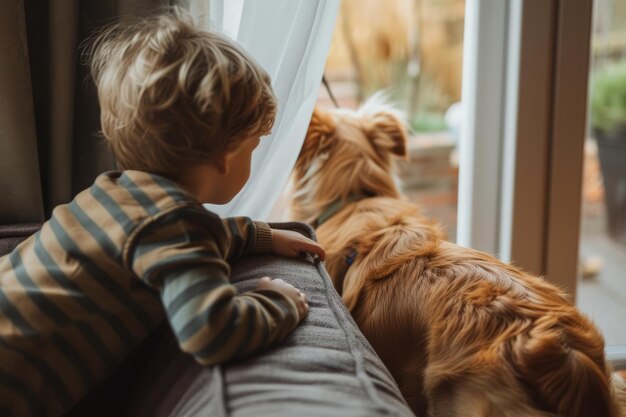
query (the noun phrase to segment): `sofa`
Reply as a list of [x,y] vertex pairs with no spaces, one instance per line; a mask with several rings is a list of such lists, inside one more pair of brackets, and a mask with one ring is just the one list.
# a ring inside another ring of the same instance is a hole
[[[68,413],[67,417],[90,416],[176,417],[209,416],[257,417],[272,416],[322,417],[408,416],[412,414],[390,374],[359,330],[341,301],[321,263],[310,258],[290,259],[269,254],[250,256],[233,265],[231,280],[242,292],[254,288],[256,280],[266,275],[292,283],[308,294],[310,313],[284,343],[248,358],[219,366],[205,367],[198,364],[188,355],[181,352],[167,324],[163,323],[104,381]],[[38,224],[0,226],[0,255],[7,253],[16,245],[39,228]],[[272,227],[292,229],[314,238],[314,231],[306,225],[298,223],[272,224]]]
[[[117,369],[64,417],[102,416],[163,417],[247,417],[286,416],[309,417],[413,416],[388,371],[359,330],[341,301],[321,263],[310,258],[289,259],[271,255],[256,255],[245,258],[233,265],[231,280],[242,291],[252,290],[257,279],[266,275],[283,279],[306,291],[310,301],[310,313],[295,331],[280,345],[248,358],[219,366],[205,367],[199,365],[189,356],[180,351],[166,321],[157,327],[149,337],[119,365]],[[0,225],[0,256],[6,254],[24,239],[39,230],[40,224]],[[609,346],[606,353],[615,370],[626,370],[626,346]],[[295,230],[314,238],[314,231],[308,226],[298,223],[272,224],[273,227]]]

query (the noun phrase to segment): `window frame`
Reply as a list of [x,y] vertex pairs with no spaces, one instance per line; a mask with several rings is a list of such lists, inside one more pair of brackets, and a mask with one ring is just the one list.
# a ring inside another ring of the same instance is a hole
[[458,229],[457,242],[496,254],[504,261],[514,263],[535,274],[544,276],[566,290],[574,300],[576,294],[578,250],[580,226],[583,155],[586,132],[587,94],[592,14],[592,0],[554,0],[538,2],[519,0],[467,0],[466,15],[463,82],[464,129],[461,134],[459,184]]

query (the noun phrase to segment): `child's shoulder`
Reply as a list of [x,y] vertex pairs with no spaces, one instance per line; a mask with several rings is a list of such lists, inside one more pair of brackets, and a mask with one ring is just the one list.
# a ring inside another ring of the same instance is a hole
[[200,202],[173,181],[159,175],[142,171],[126,170],[124,171],[112,171],[101,174],[90,188],[76,197],[77,202],[81,205],[81,201],[88,205],[90,200],[94,200],[98,204],[110,212],[114,212],[115,217],[126,217],[136,219],[146,217],[155,217],[161,213],[168,212],[179,207],[203,208]]

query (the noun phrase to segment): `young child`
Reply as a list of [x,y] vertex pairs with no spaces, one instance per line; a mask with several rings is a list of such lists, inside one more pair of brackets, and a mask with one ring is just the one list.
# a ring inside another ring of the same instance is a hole
[[323,258],[324,250],[314,242],[294,232],[270,229],[266,224],[245,218],[222,219],[203,208],[202,203],[227,203],[241,190],[250,175],[251,154],[274,123],[276,103],[267,74],[238,45],[222,36],[197,29],[189,18],[179,12],[147,19],[126,28],[116,27],[101,35],[92,50],[92,72],[99,95],[103,133],[123,171],[101,174],[90,188],[79,194],[71,203],[57,207],[40,231],[0,260],[0,416],[57,416],[65,412],[113,369],[166,316],[183,351],[190,353],[200,364],[216,364],[256,352],[285,338],[309,312],[305,295],[283,280],[263,278],[254,291],[240,294],[229,281],[229,262],[251,253],[270,252],[293,257],[306,250]]

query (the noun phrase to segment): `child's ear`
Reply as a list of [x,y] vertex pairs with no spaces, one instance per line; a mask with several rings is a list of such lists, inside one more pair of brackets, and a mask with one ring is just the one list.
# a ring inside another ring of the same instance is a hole
[[230,170],[230,166],[233,153],[232,151],[224,151],[214,159],[214,163],[217,168],[219,175],[227,175]]
[[403,122],[393,114],[388,112],[380,112],[366,116],[366,134],[376,149],[383,152],[392,154],[401,158],[406,158],[408,155],[407,146],[408,148],[408,137],[407,130]]

